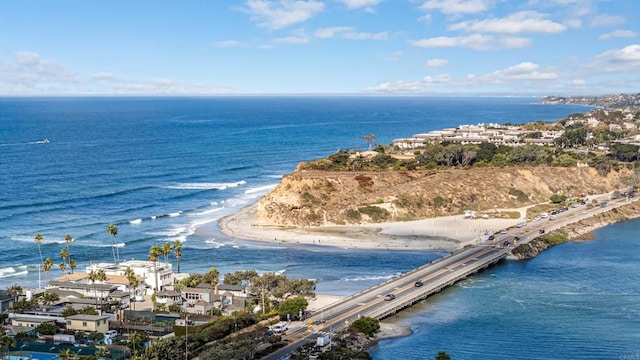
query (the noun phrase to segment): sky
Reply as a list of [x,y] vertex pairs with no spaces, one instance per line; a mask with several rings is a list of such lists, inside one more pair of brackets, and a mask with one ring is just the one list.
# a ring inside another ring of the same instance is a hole
[[640,92],[640,0],[90,0],[0,0],[0,96],[121,95],[382,94],[387,95],[593,95]]

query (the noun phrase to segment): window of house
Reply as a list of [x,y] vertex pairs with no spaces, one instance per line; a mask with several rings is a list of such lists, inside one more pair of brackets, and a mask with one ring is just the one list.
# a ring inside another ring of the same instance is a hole
[[82,324],[83,327],[87,327],[87,322],[85,321],[83,321]]

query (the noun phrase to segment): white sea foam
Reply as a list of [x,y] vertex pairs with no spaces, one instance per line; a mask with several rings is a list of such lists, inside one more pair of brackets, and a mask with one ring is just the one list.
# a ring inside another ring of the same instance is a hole
[[[80,246],[95,247],[99,247],[103,248],[112,247],[112,243],[109,241],[100,241],[91,240],[87,241],[83,241],[78,243],[77,245]],[[115,247],[122,248],[126,246],[126,244],[124,243],[116,243]]]
[[[63,239],[55,239],[43,238],[41,243],[44,244],[66,244],[66,241]],[[35,243],[34,237],[28,236],[12,236],[11,239],[16,241],[25,242],[31,242]]]
[[176,217],[181,215],[182,213],[182,211],[177,211],[179,212],[174,212],[167,215],[170,217]]
[[384,280],[392,278],[400,274],[392,274],[390,275],[382,275],[366,276],[346,277],[341,278],[340,281],[367,281]]
[[205,243],[208,244],[212,245],[212,247],[216,249],[222,247],[226,246],[225,245],[224,243],[218,242],[213,239],[209,239],[211,240],[206,240]]
[[201,212],[189,214],[189,216],[204,216],[219,212],[225,208],[223,207],[218,207],[220,208],[209,209],[211,210],[206,210]]
[[3,268],[5,269],[0,269],[0,278],[5,278],[17,276],[27,275],[28,271],[27,270],[19,271],[15,271],[15,269],[11,268]]
[[139,218],[134,220],[129,221],[130,224],[136,225],[142,223],[143,220]]
[[269,185],[268,185],[252,188],[245,190],[244,194],[249,194],[260,193],[264,192],[265,193],[267,192],[276,186],[278,185],[276,184],[271,184]]
[[246,181],[242,180],[241,181],[230,183],[183,183],[166,186],[165,188],[171,189],[190,190],[215,190],[213,189],[222,190],[226,190],[224,189],[235,187],[246,184]]

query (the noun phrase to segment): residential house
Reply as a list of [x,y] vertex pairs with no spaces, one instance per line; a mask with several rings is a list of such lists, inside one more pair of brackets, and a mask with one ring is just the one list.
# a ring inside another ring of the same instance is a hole
[[105,334],[109,329],[109,316],[103,315],[97,315],[78,314],[66,317],[67,330],[84,331],[97,332]]
[[12,294],[7,290],[0,290],[0,312],[3,312],[9,310],[13,305],[13,304],[16,300],[16,296]]

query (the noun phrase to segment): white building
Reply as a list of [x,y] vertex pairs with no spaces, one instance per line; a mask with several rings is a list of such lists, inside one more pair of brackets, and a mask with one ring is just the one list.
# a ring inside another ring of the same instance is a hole
[[129,260],[118,264],[110,263],[93,263],[86,268],[87,273],[100,269],[104,270],[107,276],[111,275],[124,276],[126,270],[129,266],[136,275],[145,280],[140,283],[146,285],[146,289],[149,294],[162,290],[167,286],[173,286],[173,277],[172,264],[159,261],[155,262],[142,260]]

